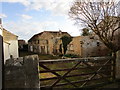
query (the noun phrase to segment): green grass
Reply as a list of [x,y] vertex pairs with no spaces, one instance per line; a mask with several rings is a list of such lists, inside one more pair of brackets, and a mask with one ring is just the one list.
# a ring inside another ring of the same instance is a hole
[[19,51],[19,56],[22,57],[29,55],[33,55],[34,53],[29,52],[25,51]]
[[[71,68],[77,64],[77,62],[61,63],[62,62],[58,63],[54,63],[44,64],[44,65],[52,70],[55,69],[62,69]],[[94,70],[92,69],[87,68],[87,69],[74,70],[69,73],[68,75],[82,74],[87,73],[94,72]],[[72,77],[66,78],[67,80],[72,81],[86,80],[87,79],[90,77],[91,77],[92,74],[83,76]],[[87,85],[93,85],[98,84],[102,82],[105,82],[105,80],[101,79],[100,80],[94,81],[89,81]],[[42,82],[41,81],[41,85],[51,85],[58,79],[54,80],[50,80]],[[57,76],[55,76],[51,73],[47,73],[49,74],[42,74],[41,73],[40,78],[44,78],[55,77]],[[68,71],[58,71],[60,72],[55,72],[62,76]],[[66,88],[74,88],[74,86],[70,85],[66,85],[62,87]],[[59,83],[68,83],[66,81],[62,79]],[[74,84],[77,85],[79,87],[80,86],[85,82]],[[76,67],[86,67],[82,64],[80,64]],[[93,78],[98,78],[96,76]],[[39,70],[43,70],[45,69],[41,69]],[[106,79],[106,81],[110,81],[108,80]],[[97,67],[96,70],[98,69]]]
[[[55,69],[60,69],[71,68],[77,63],[73,62],[69,62],[71,63],[61,63],[47,64],[43,64],[52,70]],[[88,70],[84,69],[86,70],[75,70],[71,71],[68,75],[72,75],[86,73],[90,72],[93,70]],[[88,78],[88,76],[76,76],[78,77],[73,77],[65,78],[70,81],[74,81],[83,80]],[[48,73],[46,74],[42,74],[41,73],[40,78],[44,78],[57,77],[52,74],[53,73]],[[55,83],[53,82],[57,80],[49,80],[47,81],[41,82],[41,85],[51,85],[53,83]],[[62,76],[68,71],[58,71],[60,72],[55,72]],[[75,88],[71,85],[64,85],[66,86],[62,86],[65,88]],[[62,79],[59,83],[68,83],[66,81]],[[76,85],[79,86],[82,84],[80,83],[78,84]],[[77,66],[80,67],[80,65]],[[44,70],[43,68],[42,70]]]
[[[53,63],[45,64],[45,66],[46,66],[52,70],[55,69],[60,69],[71,68],[78,63],[76,62],[68,62],[70,63],[66,62],[68,63],[58,62],[60,63]],[[42,54],[37,54],[38,55],[40,60],[45,60],[54,59],[58,59],[62,57],[57,56],[48,55]],[[68,75],[73,75],[77,74],[88,73],[93,71],[95,70],[92,70],[88,68],[88,69],[75,70],[71,71]],[[72,77],[66,78],[71,81],[76,81],[86,79],[92,75],[88,76],[84,76]],[[45,78],[56,77],[54,74],[50,73],[41,73],[40,76],[40,78]],[[21,57],[25,56],[30,55],[36,54],[37,53],[33,53],[25,51],[20,51],[19,53]],[[57,80],[49,80],[47,81],[41,82],[41,85],[51,85]],[[67,71],[58,71],[60,72],[55,72],[58,73],[60,75],[64,75]],[[66,86],[62,86],[63,89],[63,87],[66,88],[75,88],[71,85],[64,85]],[[62,80],[58,83],[68,83],[64,80]],[[80,64],[76,67],[84,67],[84,65],[82,64]],[[93,84],[95,83],[96,84],[99,82],[97,81],[93,82],[89,82],[90,84],[94,83]],[[45,70],[41,67],[39,67],[40,70]],[[81,84],[80,82],[79,84],[75,84],[78,86],[82,85]]]
[[54,59],[58,59],[62,57],[50,55],[48,54],[39,54],[26,51],[19,51],[19,56],[22,57],[29,55],[37,54],[38,55],[40,60],[45,60]]

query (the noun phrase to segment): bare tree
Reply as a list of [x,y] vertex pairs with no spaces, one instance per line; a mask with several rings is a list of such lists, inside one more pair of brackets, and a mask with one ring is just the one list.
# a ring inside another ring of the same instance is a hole
[[113,2],[108,0],[108,2],[105,2],[102,0],[98,2],[91,2],[88,0],[87,0],[83,2],[83,0],[76,0],[71,7],[70,10],[69,14],[71,18],[73,18],[76,22],[78,24],[82,23],[88,27],[97,35],[98,35],[101,40],[114,54],[114,55],[116,59],[116,53],[119,49],[120,51],[120,35],[119,37],[120,33],[120,11],[118,5],[119,7],[120,2],[117,4]]

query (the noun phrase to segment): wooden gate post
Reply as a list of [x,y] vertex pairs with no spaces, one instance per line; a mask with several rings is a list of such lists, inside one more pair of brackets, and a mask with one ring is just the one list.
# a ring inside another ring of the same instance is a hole
[[116,64],[116,79],[120,79],[120,49],[117,53]]
[[115,54],[117,53],[112,53],[111,65],[112,63],[111,67],[112,73],[111,71],[112,81],[114,81],[116,80],[116,55]]

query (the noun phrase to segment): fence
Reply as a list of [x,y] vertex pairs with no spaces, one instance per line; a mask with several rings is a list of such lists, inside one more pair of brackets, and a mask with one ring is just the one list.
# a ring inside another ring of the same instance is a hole
[[79,88],[95,85],[101,83],[108,82],[113,79],[115,74],[114,73],[113,66],[114,68],[114,62],[113,64],[114,59],[111,57],[91,57],[87,58],[83,58],[69,59],[49,60],[40,60],[39,62],[39,66],[40,72],[39,70],[40,80],[40,87],[43,88],[52,88],[56,87],[73,88]]
[[[27,56],[16,60],[10,59],[5,65],[4,76],[5,74],[4,87],[7,88],[40,88],[38,87],[45,88],[52,88],[56,87],[69,88],[81,88],[89,86],[92,86],[100,83],[109,82],[109,81],[114,80],[115,74],[114,65],[115,67],[114,60],[112,57],[95,57],[83,58],[67,59],[49,60],[39,60],[38,56],[34,55],[30,55],[32,56]],[[38,62],[39,64],[39,70],[38,67]],[[38,76],[39,73],[39,78]]]

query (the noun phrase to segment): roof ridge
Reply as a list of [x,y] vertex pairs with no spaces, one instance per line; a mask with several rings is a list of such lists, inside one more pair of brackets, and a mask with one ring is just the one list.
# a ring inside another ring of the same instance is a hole
[[13,35],[18,37],[19,36],[9,31],[4,28],[3,27],[3,31],[6,31]]

